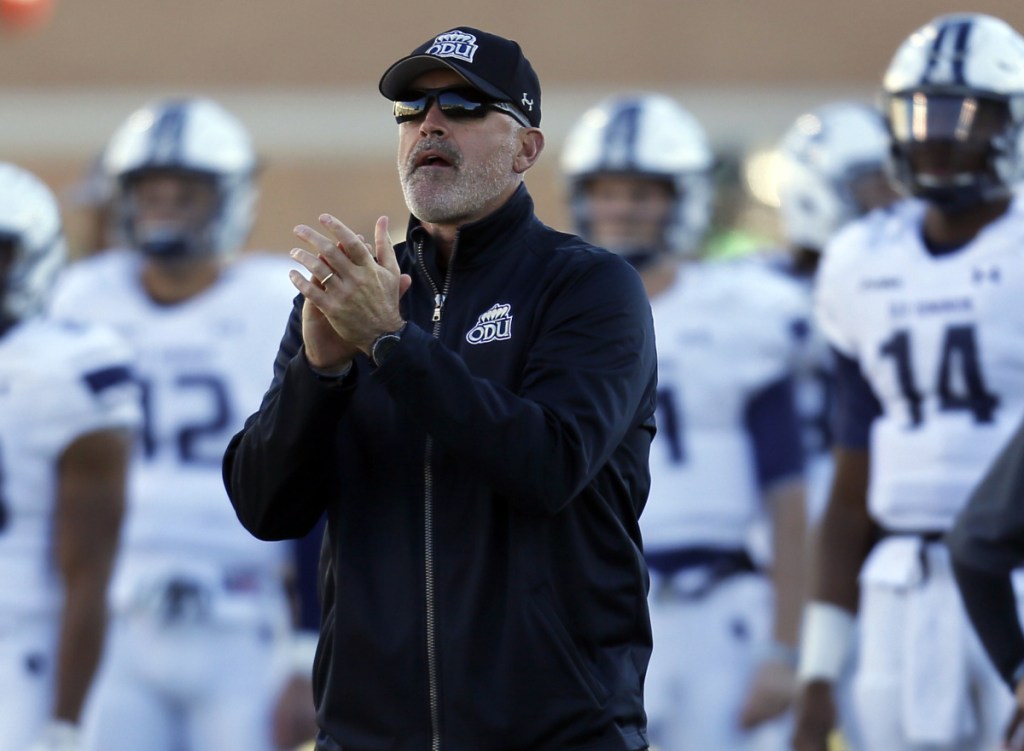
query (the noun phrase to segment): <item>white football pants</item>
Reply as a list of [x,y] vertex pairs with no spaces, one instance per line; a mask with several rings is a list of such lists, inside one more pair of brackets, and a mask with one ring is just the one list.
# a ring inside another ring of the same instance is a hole
[[185,623],[167,625],[149,617],[115,617],[103,667],[86,708],[84,721],[85,751],[275,751],[271,739],[272,711],[287,676],[279,637],[253,626]]
[[54,688],[57,634],[58,624],[53,616],[0,618],[0,751],[25,751],[36,739],[51,715]]
[[948,552],[944,545],[933,544],[926,547],[927,567],[912,584],[898,585],[878,580],[885,574],[862,578],[859,624],[859,657],[853,679],[853,717],[862,746],[855,751],[996,751],[1001,748],[1001,737],[1013,709],[1013,697],[989,661],[962,606],[950,566]]
[[772,596],[770,581],[762,575],[741,573],[722,581],[699,599],[682,599],[663,593],[653,572],[650,605],[654,646],[644,690],[651,746],[658,751],[782,751],[788,748],[791,718],[787,715],[747,733],[739,727],[739,715],[753,676],[771,636]]

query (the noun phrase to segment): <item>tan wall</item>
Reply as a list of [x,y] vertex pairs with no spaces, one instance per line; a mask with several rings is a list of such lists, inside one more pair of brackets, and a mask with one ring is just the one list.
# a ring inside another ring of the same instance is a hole
[[373,85],[382,69],[400,53],[455,24],[475,25],[520,40],[546,84],[601,82],[605,85],[703,83],[874,81],[897,43],[913,29],[939,13],[969,9],[997,14],[1020,28],[1024,25],[1024,4],[1016,0],[978,0],[969,4],[946,0],[657,0],[520,0],[513,2],[438,0],[427,3],[350,0],[55,0],[58,12],[42,34],[0,38],[0,86],[177,84],[202,85]]
[[[222,99],[249,123],[266,162],[263,209],[253,244],[280,249],[291,247],[290,227],[328,209],[366,230],[378,214],[404,215],[393,162],[393,133],[385,104],[375,95],[377,77],[390,62],[433,34],[459,24],[475,25],[520,40],[542,78],[548,151],[527,179],[544,219],[559,227],[567,224],[556,165],[560,139],[574,116],[602,94],[629,87],[659,88],[678,95],[707,126],[716,144],[732,147],[755,141],[771,141],[802,108],[850,91],[869,96],[897,44],[913,29],[937,14],[964,9],[961,3],[933,0],[680,0],[660,2],[596,0],[522,0],[512,3],[465,3],[449,0],[426,3],[306,0],[56,0],[56,14],[44,28],[31,33],[0,33],[0,157],[35,169],[60,191],[79,175],[117,122],[147,98],[168,93],[207,93]],[[970,10],[994,13],[1024,30],[1024,3],[1016,0],[975,1]],[[80,218],[69,209],[69,228],[76,245],[81,237]],[[336,121],[337,138],[329,138]]]

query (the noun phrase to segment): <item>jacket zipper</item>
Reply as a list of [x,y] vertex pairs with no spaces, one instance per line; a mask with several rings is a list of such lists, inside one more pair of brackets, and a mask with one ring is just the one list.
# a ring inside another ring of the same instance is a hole
[[[434,583],[433,506],[433,493],[432,458],[433,437],[428,433],[425,445],[424,480],[424,523],[425,607],[429,707],[432,729],[431,751],[440,751],[441,744],[436,644],[436,603]],[[423,260],[423,240],[418,241],[416,247],[417,264],[433,290],[435,306],[432,317],[432,337],[439,339],[443,308],[449,292],[457,242],[456,236],[442,288],[439,292],[433,277],[427,270]]]

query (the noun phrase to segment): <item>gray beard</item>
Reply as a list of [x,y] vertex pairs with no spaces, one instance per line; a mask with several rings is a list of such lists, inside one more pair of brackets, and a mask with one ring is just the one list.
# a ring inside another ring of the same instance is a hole
[[[446,143],[434,141],[424,141],[411,152],[406,164],[398,164],[404,199],[412,214],[421,221],[429,223],[452,223],[477,215],[503,193],[517,176],[512,169],[512,162],[518,146],[517,132],[513,132],[505,142],[484,162],[467,166],[461,155]],[[452,167],[441,169],[415,169],[413,165],[419,153],[428,148],[439,150],[448,157]]]

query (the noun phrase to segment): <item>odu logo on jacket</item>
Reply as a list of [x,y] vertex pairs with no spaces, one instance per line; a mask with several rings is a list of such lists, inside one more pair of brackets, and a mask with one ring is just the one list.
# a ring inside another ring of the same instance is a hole
[[477,324],[466,333],[466,340],[471,344],[482,344],[497,340],[506,340],[511,338],[511,325],[513,317],[511,313],[511,306],[506,303],[497,303],[479,317]]

